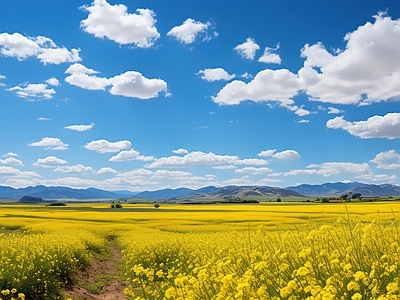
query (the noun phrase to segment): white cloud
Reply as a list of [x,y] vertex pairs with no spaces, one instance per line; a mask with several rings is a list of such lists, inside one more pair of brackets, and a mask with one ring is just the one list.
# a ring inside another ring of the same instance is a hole
[[316,164],[311,165],[304,169],[297,169],[282,173],[274,173],[269,175],[274,176],[281,176],[279,175],[288,176],[292,176],[315,175],[320,175],[324,177],[329,177],[333,175],[341,174],[346,173],[350,173],[356,175],[356,178],[360,178],[371,177],[372,175],[370,167],[367,163],[360,163],[362,164],[347,162],[327,162],[320,165]]
[[105,174],[109,173],[112,174],[116,174],[119,172],[114,169],[109,167],[104,167],[100,169],[95,173],[100,174]]
[[400,169],[400,154],[396,152],[398,151],[392,149],[392,150],[381,152],[376,155],[374,159],[370,160],[370,162],[377,164],[377,168],[380,169]]
[[[334,174],[346,173],[363,174],[370,173],[370,166],[366,163],[360,163],[362,164],[347,162],[327,162],[320,165],[315,165],[309,166],[313,168],[314,169],[308,169],[308,171],[315,171],[316,173],[325,177],[328,177]],[[286,174],[285,174],[286,177],[288,175]]]
[[311,121],[304,119],[302,119],[297,122],[299,123],[308,123]]
[[284,151],[273,154],[272,157],[277,159],[284,160],[292,160],[300,158],[300,156],[298,152],[294,150],[284,150]]
[[66,129],[68,129],[81,132],[84,131],[91,130],[93,128],[94,124],[94,123],[89,124],[91,125],[72,125],[64,127]]
[[296,114],[301,117],[311,114],[309,113],[311,112],[303,108],[298,108],[296,109],[295,110],[295,114]]
[[248,83],[242,82],[244,81],[235,80],[225,85],[212,100],[221,105],[235,105],[247,100],[258,102],[263,102],[272,101],[277,102],[281,105],[290,109],[294,102],[292,98],[297,95],[298,91],[302,86],[298,76],[285,69],[275,70],[266,69],[261,71]]
[[400,54],[398,50],[400,46],[400,20],[393,20],[381,13],[376,16],[374,24],[369,22],[344,36],[346,47],[343,51],[339,51],[334,55],[328,52],[322,44],[305,45],[301,54],[305,59],[304,66],[299,72],[300,77],[304,80],[307,86],[305,90],[312,100],[341,104],[352,104],[377,102],[400,97]]
[[239,160],[235,162],[233,162],[237,165],[243,165],[241,164],[247,165],[260,166],[267,165],[268,163],[268,161],[261,159],[252,158],[250,159],[245,159]]
[[235,173],[249,173],[254,175],[258,175],[272,172],[273,171],[269,168],[265,167],[258,168],[254,167],[244,167],[246,168],[237,169],[236,168]]
[[106,140],[102,139],[98,140],[87,143],[84,147],[89,150],[95,151],[101,153],[112,153],[119,152],[119,151],[131,148],[131,142],[126,140],[124,140],[116,142],[110,142]]
[[217,155],[211,152],[206,153],[199,151],[195,151],[189,153],[184,156],[176,156],[164,157],[157,159],[147,167],[152,168],[168,167],[187,166],[185,167],[192,166],[196,166],[200,167],[205,166],[212,166],[221,164],[232,163],[239,160],[238,156],[222,155]]
[[155,78],[151,79],[145,77],[140,72],[132,71],[128,71],[122,74],[109,78],[95,76],[98,72],[92,69],[87,68],[81,64],[73,64],[64,72],[69,75],[65,79],[65,81],[72,85],[91,90],[105,90],[107,86],[111,86],[109,92],[113,95],[117,95],[142,99],[157,98],[160,92],[164,91],[166,96],[170,95],[167,89],[167,84],[164,80]]
[[369,118],[365,121],[351,122],[345,120],[343,116],[333,118],[335,119],[328,120],[326,124],[327,128],[338,129],[342,129],[350,133],[351,135],[359,137],[363,139],[374,138],[384,138],[391,139],[400,138],[400,113],[389,113],[383,116],[378,116],[376,115]]
[[41,36],[35,37],[26,37],[17,32],[12,34],[4,33],[0,33],[0,53],[5,56],[11,57],[15,57],[19,60],[23,60],[33,56],[39,59],[44,64],[58,64],[66,62],[76,62],[81,60],[79,53],[80,49],[73,49],[69,50],[64,47],[60,48],[49,38]]
[[9,152],[5,154],[4,153],[3,157],[18,157],[19,155],[13,152]]
[[202,74],[201,78],[206,81],[211,82],[220,80],[224,80],[228,81],[234,78],[237,75],[233,74],[231,75],[222,68],[215,68],[211,69],[207,68],[209,69],[200,70],[197,74],[197,75],[201,75]]
[[115,76],[109,79],[109,82],[112,86],[109,92],[113,95],[117,95],[142,99],[147,99],[157,97],[159,93],[163,91],[168,94],[167,88],[167,84],[164,80],[155,78],[151,79],[144,77],[141,73],[133,71],[128,71],[120,75]]
[[110,5],[106,0],[94,0],[91,6],[84,6],[81,8],[89,12],[88,19],[82,20],[80,25],[83,29],[85,31],[99,38],[107,38],[120,44],[132,44],[140,48],[150,48],[160,36],[155,25],[155,14],[152,10],[146,9],[137,9],[135,14],[129,14],[126,6],[122,4]]
[[145,169],[134,169],[134,170],[127,172],[120,173],[117,175],[118,177],[129,178],[136,178],[140,177],[140,178],[152,175],[154,174],[153,171],[152,171]]
[[111,157],[109,160],[109,161],[114,162],[120,162],[134,160],[138,159],[138,158],[140,154],[139,152],[133,149],[129,149],[131,150],[125,150],[120,152],[116,155]]
[[47,84],[54,86],[58,86],[59,84],[59,83],[58,79],[57,79],[53,77],[45,81]]
[[256,51],[260,49],[260,47],[259,45],[255,43],[255,40],[251,38],[247,38],[245,42],[241,44],[236,46],[234,49],[235,50],[244,58],[251,60],[253,60],[255,56]]
[[185,154],[189,153],[186,149],[180,148],[176,150],[171,151],[174,153],[177,154]]
[[0,166],[0,176],[13,177],[21,178],[32,177],[41,177],[41,176],[34,172],[28,171],[24,172],[20,170],[13,167],[5,166]]
[[56,92],[53,88],[47,88],[49,87],[45,84],[34,84],[26,83],[28,84],[23,84],[7,89],[7,91],[16,91],[17,95],[22,98],[26,98],[30,97],[34,98],[51,99]]
[[190,172],[180,171],[160,170],[156,170],[152,176],[152,178],[175,178],[179,177],[180,178],[194,175]]
[[344,113],[344,111],[333,107],[328,107],[328,114],[335,114]]
[[259,59],[258,61],[261,62],[266,63],[281,64],[281,59],[279,55],[279,54],[274,53],[274,51],[277,51],[280,47],[279,43],[275,48],[266,47],[263,54]]
[[0,163],[3,164],[8,165],[23,166],[23,165],[22,161],[17,159],[13,157],[8,157],[4,159],[0,159]]
[[[173,37],[182,43],[186,44],[190,44],[194,42],[197,36],[202,33],[205,33],[207,30],[211,25],[209,22],[205,23],[203,23],[189,18],[184,21],[182,25],[176,26],[171,29],[167,34],[168,36],[172,36]],[[211,38],[207,34],[205,40],[209,40]]]
[[104,90],[110,84],[107,78],[95,76],[92,74],[97,74],[98,72],[92,69],[86,68],[83,64],[75,63],[67,68],[64,74],[70,74],[65,79],[66,82],[72,85],[74,85],[84,89],[95,90]]
[[263,157],[271,157],[276,153],[276,149],[271,149],[273,150],[265,150],[258,153],[257,155]]
[[390,176],[386,174],[376,174],[378,175],[374,175],[371,180],[375,182],[375,181],[379,181],[388,182],[396,180],[398,177],[396,175],[392,175]]
[[58,158],[54,156],[48,156],[48,157],[41,159],[43,158],[39,158],[35,163],[34,161],[33,166],[36,166],[48,168],[54,168],[61,165],[67,164],[68,162],[62,159]]
[[236,169],[238,168],[234,165],[222,165],[217,166],[214,166],[213,169],[222,170],[231,170]]
[[93,169],[91,167],[80,165],[82,164],[77,164],[79,165],[67,166],[59,166],[54,169],[54,172],[65,173],[93,173]]
[[42,138],[39,142],[33,142],[28,145],[28,146],[41,147],[45,147],[45,149],[60,150],[65,150],[68,148],[68,144],[63,143],[59,138],[55,138],[45,137],[46,138]]
[[50,119],[51,118],[44,117],[40,117],[36,120],[43,121],[49,121]]

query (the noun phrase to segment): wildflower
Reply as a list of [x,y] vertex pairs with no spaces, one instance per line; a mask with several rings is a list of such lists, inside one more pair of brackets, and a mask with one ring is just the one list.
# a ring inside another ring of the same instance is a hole
[[393,282],[389,283],[386,287],[387,291],[390,293],[396,293],[399,289],[398,284],[396,282]]
[[351,298],[353,300],[361,300],[362,299],[362,295],[359,293],[354,294]]

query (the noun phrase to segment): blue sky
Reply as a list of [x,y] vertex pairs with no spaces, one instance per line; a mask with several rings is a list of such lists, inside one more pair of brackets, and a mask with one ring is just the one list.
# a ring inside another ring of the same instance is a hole
[[341,181],[356,181],[378,184],[400,184],[400,2],[395,0],[349,1],[175,1],[80,0],[32,1],[0,1],[0,185],[19,187],[39,185],[138,191],[181,187],[198,188],[211,185],[263,185],[283,187],[305,183],[312,184]]

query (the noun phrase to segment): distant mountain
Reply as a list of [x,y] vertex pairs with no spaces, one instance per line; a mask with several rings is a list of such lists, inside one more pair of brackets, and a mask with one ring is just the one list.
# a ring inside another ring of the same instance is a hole
[[114,199],[121,198],[120,194],[93,188],[83,189],[76,189],[65,187],[48,187],[40,185],[34,187],[30,186],[30,187],[15,189],[10,187],[4,186],[0,186],[0,198],[20,199],[24,196],[39,197],[43,198],[44,200],[67,199],[101,199],[110,198]]
[[342,183],[338,182],[339,183],[326,183],[318,185],[312,185],[304,184],[297,186],[286,187],[288,189],[297,192],[304,195],[316,197],[322,197],[339,196],[344,194],[357,193],[361,193],[362,197],[367,197],[400,196],[400,186],[388,184],[376,185],[357,182]]
[[364,197],[377,197],[400,196],[400,186],[388,184],[376,185],[357,182],[344,183],[338,182],[336,183],[326,183],[318,185],[313,185],[305,184],[283,188],[264,186],[227,186],[221,187],[209,186],[198,189],[181,188],[173,189],[165,189],[154,191],[147,191],[136,193],[124,190],[120,191],[107,191],[95,188],[81,189],[76,189],[65,187],[48,187],[40,185],[17,189],[6,186],[0,186],[0,198],[13,199],[20,199],[24,196],[36,197],[40,197],[44,200],[71,199],[76,199],[80,200],[89,199],[108,199],[131,198],[141,198],[153,200],[170,200],[183,201],[208,199],[206,200],[229,198],[244,198],[253,196],[270,197],[287,197],[291,196],[302,197],[324,197],[339,196],[344,194],[359,193]]
[[178,188],[176,189],[165,189],[154,191],[147,191],[141,192],[133,196],[133,198],[157,199],[167,199],[187,196],[192,194],[196,191],[188,188]]
[[219,199],[236,197],[239,198],[243,198],[251,196],[269,196],[273,197],[282,196],[280,197],[289,196],[296,196],[301,197],[302,195],[295,191],[274,187],[250,186],[231,186],[219,187],[210,186],[194,190],[185,188],[173,189],[167,189],[155,191],[148,191],[136,194],[134,198],[160,199],[181,200],[197,200],[206,198],[209,199]]

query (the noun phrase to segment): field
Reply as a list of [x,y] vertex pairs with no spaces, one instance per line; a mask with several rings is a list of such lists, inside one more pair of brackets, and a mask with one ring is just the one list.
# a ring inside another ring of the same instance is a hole
[[[123,204],[123,208],[110,208],[110,203],[82,203],[63,206],[25,205],[14,203],[0,203],[0,299],[120,299],[114,292],[112,298],[107,298],[106,293],[111,293],[109,283],[116,280],[122,285],[125,299],[353,299],[396,299],[400,298],[399,281],[400,246],[399,223],[400,202],[390,202],[331,204],[313,203],[266,202],[258,204],[230,204],[198,205],[162,204],[158,209],[151,204]],[[86,273],[112,261],[112,257],[120,261],[110,267],[120,275]],[[83,282],[82,274],[92,274],[96,279]],[[78,289],[85,289],[86,295],[70,292]]]

